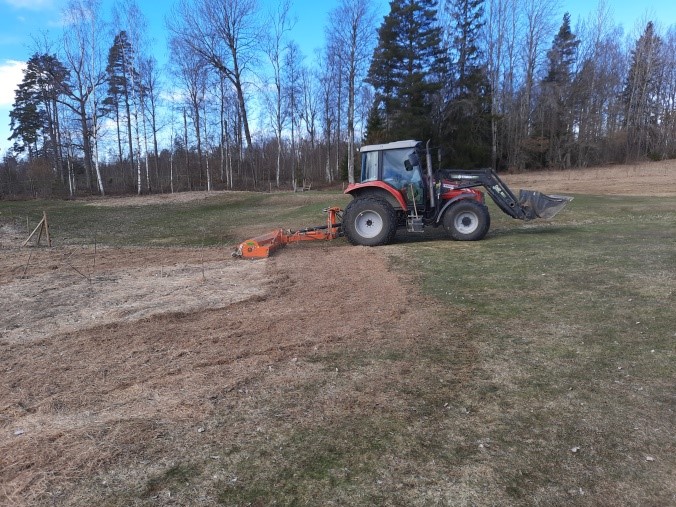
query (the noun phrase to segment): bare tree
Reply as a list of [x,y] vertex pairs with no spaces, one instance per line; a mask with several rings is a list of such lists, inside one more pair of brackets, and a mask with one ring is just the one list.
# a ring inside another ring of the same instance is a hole
[[318,95],[315,83],[315,77],[309,68],[305,67],[302,70],[301,82],[302,80],[302,101],[301,118],[305,125],[307,135],[309,136],[311,147],[314,151],[316,144],[318,107]]
[[302,73],[302,56],[296,43],[290,43],[284,59],[285,104],[286,114],[290,120],[291,150],[291,178],[293,189],[296,189],[298,176],[296,169],[298,162],[297,140],[296,136],[299,131],[299,125],[300,119],[299,114],[302,95],[301,81]]
[[[548,37],[553,31],[553,17],[557,10],[558,0],[522,0],[521,11],[524,17],[524,24],[525,28],[521,44],[524,73],[523,95],[521,100],[520,109],[521,134],[523,139],[529,137],[532,124],[532,118],[534,91],[537,70],[545,54],[543,47]],[[519,160],[519,165],[523,166],[524,160]]]
[[77,116],[79,121],[85,168],[88,180],[87,184],[91,189],[91,176],[94,171],[98,190],[101,195],[105,194],[100,168],[98,154],[99,137],[101,133],[101,126],[99,120],[99,111],[102,105],[99,99],[99,88],[105,83],[105,75],[101,50],[101,42],[98,36],[104,23],[96,17],[101,8],[99,0],[69,0],[65,13],[70,28],[65,33],[63,48],[65,61],[71,76],[71,85],[68,91],[70,101],[64,102]]
[[623,74],[626,72],[619,28],[612,26],[608,7],[605,2],[600,2],[595,12],[580,25],[580,63],[572,90],[572,103],[573,125],[577,133],[577,145],[576,166],[601,163],[614,157],[612,147],[603,148],[602,143],[616,134],[619,121],[613,119],[613,110],[622,90]]
[[221,181],[225,181],[227,187],[232,189],[234,185],[234,179],[232,157],[231,137],[229,128],[235,123],[232,121],[233,109],[236,109],[236,99],[233,95],[231,90],[227,87],[225,77],[220,73],[218,82],[219,118],[220,142],[220,175]]
[[193,2],[186,0],[180,0],[174,13],[168,21],[168,27],[174,38],[224,75],[235,89],[247,146],[251,151],[252,145],[245,94],[245,78],[255,60],[260,47],[260,28],[257,15],[258,7],[258,0],[197,0]]
[[646,154],[650,154],[653,148],[655,126],[658,121],[658,115],[660,88],[662,83],[660,72],[663,67],[663,63],[661,59],[663,55],[661,38],[657,34],[653,22],[649,22],[646,26],[645,31],[637,41],[632,54],[632,60],[627,78],[623,96],[625,107],[625,123],[627,130],[627,154],[630,159],[638,158]]
[[141,87],[143,91],[144,103],[144,116],[149,120],[153,146],[153,155],[155,178],[158,186],[160,186],[159,163],[159,152],[158,137],[161,127],[158,123],[158,112],[160,105],[160,82],[155,59],[151,57],[141,60]]
[[323,135],[324,149],[326,153],[325,162],[325,178],[327,182],[332,182],[334,178],[334,173],[331,168],[331,149],[334,126],[337,122],[336,116],[336,110],[341,107],[340,102],[336,96],[339,89],[339,84],[340,80],[338,68],[338,57],[327,47],[322,53],[318,52],[316,57],[319,61],[317,77],[320,86],[321,106],[321,120],[323,131]]
[[340,0],[339,6],[332,11],[330,18],[341,21],[327,29],[327,36],[329,45],[342,54],[342,68],[347,84],[347,161],[348,181],[354,184],[355,132],[355,104],[358,87],[366,73],[376,36],[374,7],[371,0]]
[[484,27],[484,43],[486,50],[487,73],[491,91],[491,159],[493,168],[498,166],[499,147],[498,122],[502,113],[500,99],[503,95],[504,84],[503,80],[505,75],[509,49],[507,45],[510,38],[510,13],[514,11],[509,6],[515,0],[488,0],[486,12],[486,23]]
[[185,99],[188,106],[189,114],[192,120],[197,148],[199,175],[201,181],[203,170],[202,135],[203,120],[202,113],[208,78],[208,68],[204,60],[192,52],[178,40],[173,39],[172,44],[172,60],[174,64],[176,73],[182,85]]
[[283,106],[282,71],[286,46],[285,39],[292,26],[289,14],[290,10],[290,0],[284,0],[278,4],[276,10],[269,15],[271,30],[265,40],[265,51],[272,69],[272,97],[268,97],[267,101],[270,112],[272,126],[276,137],[277,150],[275,174],[276,185],[279,189],[282,160],[283,142],[283,131],[286,121],[285,110]]
[[310,168],[313,174],[315,169],[320,175],[321,158],[317,149],[317,122],[319,114],[319,104],[320,100],[319,91],[315,84],[317,78],[310,68],[304,67],[302,70],[301,82],[302,88],[302,96],[300,112],[300,118],[305,127],[305,131],[307,135],[309,143],[310,153],[312,157],[312,163]]
[[676,157],[676,25],[672,25],[667,31],[663,43],[663,93],[661,98],[662,108],[660,119],[661,130],[660,148],[662,156],[668,158]]
[[[147,22],[136,0],[123,0],[115,6],[114,13],[115,24],[126,34],[127,44],[122,47],[125,54],[125,75],[128,82],[127,91],[131,105],[128,109],[128,132],[130,140],[130,157],[134,160],[131,152],[135,151],[135,155],[137,170],[137,192],[141,194],[142,188],[141,153],[144,152],[146,188],[150,192],[150,182],[147,150],[142,150],[141,137],[141,131],[144,130],[144,146],[145,144],[145,110],[143,100],[146,91],[142,89],[142,83],[140,72],[144,58],[143,54],[146,44]],[[132,130],[136,149],[132,151]]]

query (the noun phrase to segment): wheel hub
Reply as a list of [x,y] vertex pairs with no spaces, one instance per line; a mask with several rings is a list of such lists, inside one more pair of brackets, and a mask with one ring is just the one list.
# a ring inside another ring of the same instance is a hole
[[382,217],[374,211],[368,210],[358,214],[355,220],[355,228],[359,235],[365,238],[372,238],[380,234],[384,226]]
[[457,215],[455,222],[455,226],[458,231],[463,234],[470,234],[476,230],[479,224],[479,219],[472,213],[468,212],[464,212]]

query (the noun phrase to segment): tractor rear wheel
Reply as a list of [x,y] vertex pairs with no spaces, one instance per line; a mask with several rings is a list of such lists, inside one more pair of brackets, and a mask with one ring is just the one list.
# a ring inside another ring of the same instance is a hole
[[475,201],[466,199],[458,202],[450,207],[443,216],[443,225],[453,240],[472,241],[479,240],[485,237],[490,226],[490,216],[487,207]]
[[373,246],[383,245],[391,242],[395,236],[397,223],[394,209],[388,202],[372,197],[354,198],[344,210],[342,222],[343,231],[352,245]]

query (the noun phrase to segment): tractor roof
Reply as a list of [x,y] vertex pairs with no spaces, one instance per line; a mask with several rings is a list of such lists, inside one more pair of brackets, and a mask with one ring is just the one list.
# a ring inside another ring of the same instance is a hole
[[405,148],[414,148],[421,142],[413,140],[405,140],[403,141],[398,141],[385,144],[380,144],[363,146],[360,148],[360,152],[378,151],[398,149]]

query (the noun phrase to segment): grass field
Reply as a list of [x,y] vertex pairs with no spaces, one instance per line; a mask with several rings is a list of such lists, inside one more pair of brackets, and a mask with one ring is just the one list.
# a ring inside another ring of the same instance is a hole
[[[349,316],[367,303],[350,300],[351,286],[376,299],[386,296],[348,271],[350,264],[318,267],[331,272],[331,284],[345,287],[344,309],[333,308],[302,321],[312,330],[329,330],[332,346],[296,347],[265,367],[278,376],[257,376],[235,389],[242,397],[220,405],[214,402],[198,424],[208,429],[200,441],[185,420],[170,427],[159,419],[152,421],[152,440],[121,443],[115,454],[58,486],[58,478],[44,478],[21,490],[4,489],[5,501],[19,505],[417,505],[667,506],[676,504],[676,198],[579,194],[567,209],[551,222],[520,223],[491,208],[492,227],[485,241],[466,243],[447,241],[440,232],[423,237],[400,234],[395,244],[375,249],[354,249],[341,239],[328,246],[287,247],[271,265],[283,269],[292,257],[332,250],[334,259],[354,251],[356,265],[384,256],[388,273],[401,282],[404,300],[380,326],[382,340],[356,336]],[[105,207],[79,201],[0,202],[0,223],[22,238],[47,210],[58,247],[93,244],[114,247],[225,247],[273,227],[298,227],[322,222],[321,208],[346,201],[338,192],[311,192],[300,194],[224,193],[204,200],[175,204]],[[19,416],[0,416],[0,429],[5,435],[0,450],[11,454]],[[0,337],[0,369],[8,376],[18,349]],[[19,460],[0,458],[0,480],[13,485]],[[129,418],[100,430],[102,435],[136,427]],[[287,369],[290,361],[304,365],[303,375]],[[306,284],[301,272],[293,286]],[[305,302],[295,300],[300,316]],[[2,400],[0,406],[11,408],[13,402]]]
[[[425,292],[449,307],[448,324],[463,329],[479,357],[468,388],[449,403],[450,415],[434,432],[435,447],[443,450],[453,434],[461,433],[472,452],[458,466],[481,469],[487,482],[468,488],[477,495],[470,503],[495,504],[584,505],[670,505],[676,498],[674,432],[675,428],[676,260],[676,221],[674,198],[578,196],[568,210],[551,223],[524,227],[496,214],[490,240],[476,244],[448,245],[441,242],[402,245],[392,261],[425,273],[419,278]],[[447,462],[458,468],[457,456],[449,456]]]

